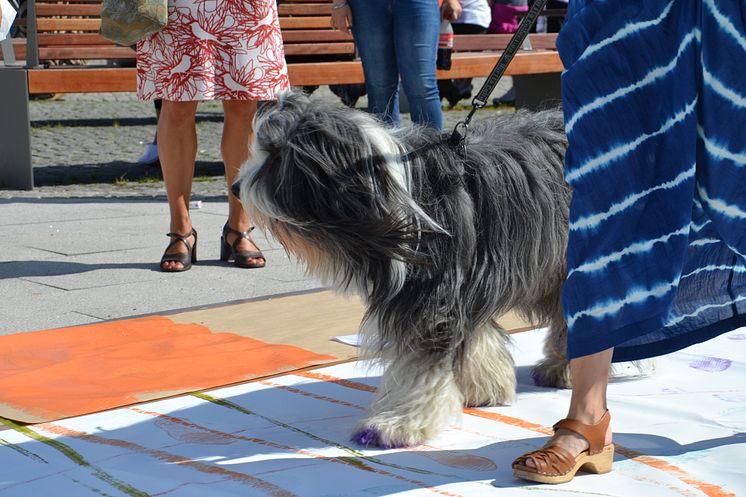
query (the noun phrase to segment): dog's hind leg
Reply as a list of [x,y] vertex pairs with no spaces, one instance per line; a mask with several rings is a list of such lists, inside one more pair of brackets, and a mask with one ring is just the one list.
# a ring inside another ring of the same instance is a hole
[[515,399],[516,379],[514,362],[510,353],[507,348],[509,338],[506,332],[495,323],[487,323],[472,333],[464,343],[460,351],[456,366],[457,383],[464,397],[464,404],[469,407],[490,406],[510,403]]
[[545,387],[568,388],[572,388],[569,362],[566,357],[567,343],[567,326],[559,309],[555,317],[551,322],[544,346],[544,357],[540,362],[536,364],[532,370],[532,376],[536,385]]
[[421,353],[412,352],[403,357],[395,359],[388,367],[382,378],[377,397],[371,406],[369,416],[360,424],[352,440],[364,445],[371,445],[387,448],[411,446],[417,445],[433,437],[451,420],[460,416],[463,404],[463,397],[456,383],[450,357],[431,358]]

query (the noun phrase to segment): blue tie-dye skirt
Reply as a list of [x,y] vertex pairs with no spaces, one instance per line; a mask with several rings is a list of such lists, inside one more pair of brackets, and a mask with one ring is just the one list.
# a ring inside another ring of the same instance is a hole
[[568,325],[568,354],[571,359],[615,347],[614,361],[638,359],[671,352],[746,324],[746,28],[746,0],[613,0],[607,1],[571,0],[568,17],[557,43],[566,70],[562,79],[563,102],[569,146],[566,158],[566,180],[573,189],[568,252],[568,276],[563,294],[563,305]]

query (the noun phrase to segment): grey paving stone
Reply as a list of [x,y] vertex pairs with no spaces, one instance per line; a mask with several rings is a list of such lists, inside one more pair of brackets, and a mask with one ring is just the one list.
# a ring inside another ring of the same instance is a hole
[[[256,232],[254,237],[269,261],[265,269],[244,270],[219,262],[219,237],[227,215],[227,193],[220,154],[221,106],[215,102],[200,104],[198,116],[199,151],[192,198],[203,200],[202,209],[192,211],[193,222],[199,233],[199,263],[186,273],[168,274],[157,271],[158,261],[167,244],[168,212],[159,168],[134,164],[156,129],[152,103],[138,102],[133,94],[74,94],[51,100],[35,100],[30,103],[34,171],[37,187],[32,191],[0,190],[0,334],[85,324],[100,321],[212,305],[320,287],[320,282],[306,276],[302,267],[288,257],[278,243]],[[468,108],[445,111],[445,129],[449,130],[468,113]],[[338,103],[338,99],[322,86],[314,95]],[[510,84],[506,79],[494,94],[506,91]],[[487,108],[476,115],[481,119],[496,110]],[[358,109],[367,105],[364,97],[357,103]]]

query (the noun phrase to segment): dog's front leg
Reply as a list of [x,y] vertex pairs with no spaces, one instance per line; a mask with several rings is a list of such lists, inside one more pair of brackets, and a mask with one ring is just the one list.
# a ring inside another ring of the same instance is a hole
[[378,446],[382,448],[404,447],[417,445],[436,435],[450,420],[458,417],[461,413],[464,400],[455,380],[451,357],[443,357],[433,358],[424,353],[411,352],[405,356],[393,360],[382,377],[377,396],[366,419],[362,421],[352,439],[360,444]]

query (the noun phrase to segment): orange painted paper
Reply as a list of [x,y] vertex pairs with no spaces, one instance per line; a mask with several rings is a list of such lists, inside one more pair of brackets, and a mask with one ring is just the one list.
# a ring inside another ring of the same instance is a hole
[[180,324],[160,315],[83,326],[16,334],[0,337],[0,416],[22,422],[35,423],[85,414],[191,391],[221,386],[335,360],[333,356],[318,354],[295,346],[268,343],[231,333],[214,333],[204,326],[193,324]]

